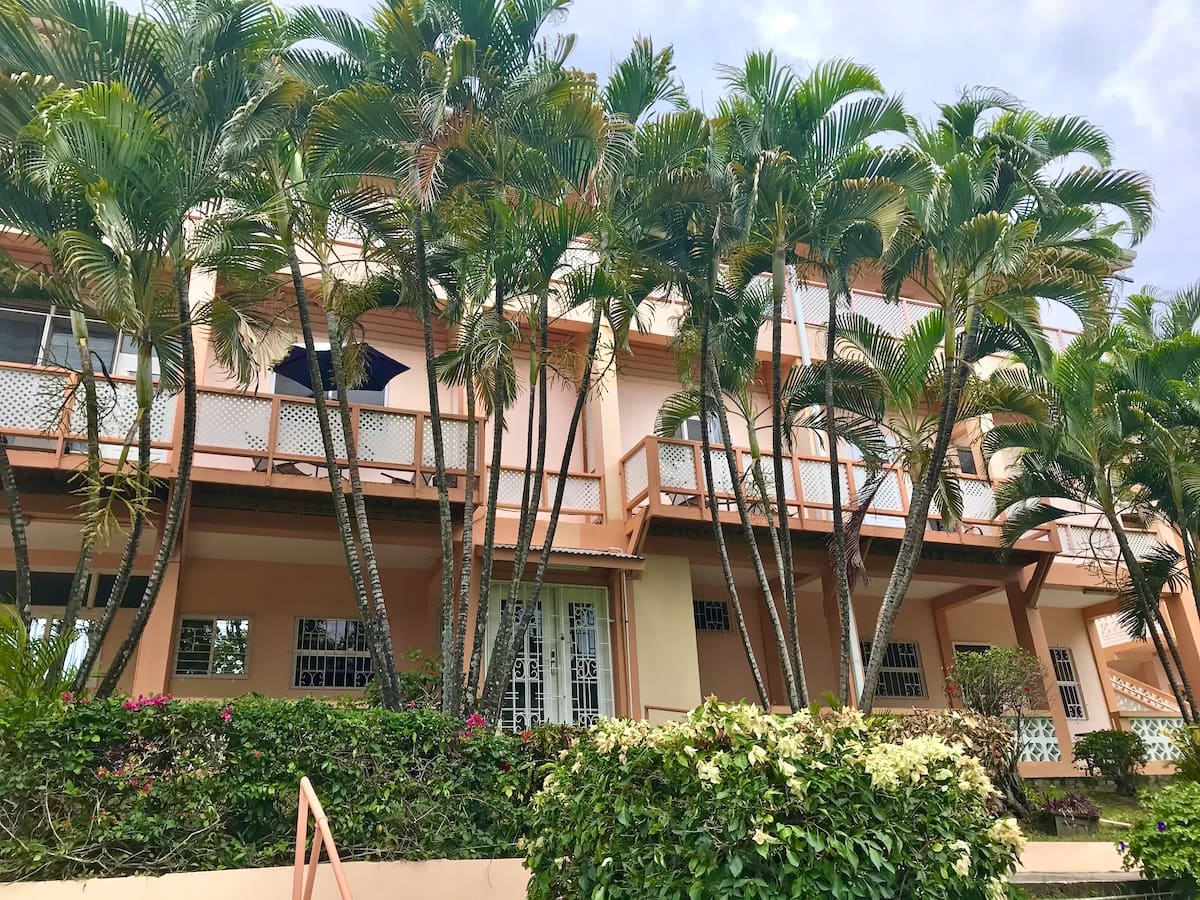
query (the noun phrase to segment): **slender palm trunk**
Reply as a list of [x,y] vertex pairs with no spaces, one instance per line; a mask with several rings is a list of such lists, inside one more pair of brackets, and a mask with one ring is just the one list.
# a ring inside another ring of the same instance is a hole
[[[794,711],[802,709],[808,700],[801,659],[797,659],[794,667],[783,626],[778,613],[750,517],[750,513],[741,481],[737,476],[738,469],[727,414],[723,403],[716,403],[716,408],[721,436],[730,473],[734,497],[751,563],[778,648],[784,682],[790,708]],[[708,359],[708,389],[716,396],[720,396],[721,388],[715,360]]]
[[181,266],[174,276],[179,327],[183,398],[181,440],[176,450],[176,476],[167,511],[163,521],[163,532],[146,588],[127,635],[117,651],[97,691],[98,696],[105,697],[111,694],[129,662],[143,632],[162,586],[168,565],[174,555],[183,524],[190,491],[191,473],[195,441],[197,396],[196,381],[196,365],[188,293],[190,269]]
[[1151,638],[1185,723],[1197,722],[1198,711],[1190,683],[1161,610],[1161,598],[1157,596],[1147,580],[1118,515],[1102,496],[1102,504],[1105,516],[1116,538],[1121,555],[1128,571],[1131,584],[1148,624]]
[[[289,231],[284,231],[284,240],[287,247],[298,319],[309,365],[309,376],[314,388],[314,400],[325,459],[325,463],[335,518],[357,604],[371,654],[373,667],[378,672],[386,671],[387,661],[375,626],[372,606],[365,585],[358,548],[343,489],[333,438],[327,402],[324,394],[309,310],[309,301],[296,248]],[[383,705],[394,710],[399,704],[399,699],[394,692],[394,679],[386,678],[380,684]]]
[[75,675],[72,690],[77,694],[84,690],[97,663],[104,643],[108,636],[127,589],[140,548],[146,520],[151,490],[150,470],[151,456],[151,424],[149,415],[140,415],[137,423],[138,463],[134,483],[134,501],[131,505],[133,512],[125,547],[101,618],[91,634],[86,655]]
[[[415,248],[415,263],[418,288],[421,295],[421,320],[434,461],[434,479],[437,491],[439,516],[439,545],[441,561],[441,638],[443,685],[443,710],[461,709],[461,677],[456,675],[453,685],[446,682],[447,671],[461,672],[461,650],[456,654],[451,629],[454,597],[453,578],[453,522],[446,475],[444,429],[440,413],[440,399],[435,360],[437,356],[434,333],[434,298],[429,282],[423,211],[418,203],[413,215],[412,224]],[[464,507],[464,520],[470,519],[473,512],[469,501]]]
[[964,331],[961,356],[956,351],[956,335],[951,314],[946,317],[948,331],[944,355],[943,400],[928,467],[913,493],[903,535],[891,576],[880,608],[860,696],[860,707],[865,715],[871,712],[887,646],[893,632],[897,616],[914,576],[924,542],[929,510],[946,458],[954,425],[958,418],[962,395],[970,370],[967,360],[971,358],[976,340],[980,313],[973,307]]
[[[525,635],[538,607],[553,548],[554,540],[567,484],[574,447],[591,385],[602,320],[602,308],[598,302],[594,309],[581,378],[568,428],[555,491],[548,516],[546,533],[530,591],[529,602],[525,604],[517,626],[506,644],[496,641],[496,657],[489,666],[484,688],[483,707],[492,718],[498,720],[516,657],[525,640]],[[545,443],[544,425],[541,440]]]
[[[342,335],[337,317],[327,309],[327,330],[329,335],[331,367],[338,396],[337,408],[340,416],[350,487],[350,495],[358,543],[365,569],[364,587],[368,589],[373,615],[372,623],[377,632],[376,637],[379,644],[383,665],[376,670],[375,677],[384,681],[399,706],[399,685],[389,619],[386,607],[378,565],[365,504],[350,406],[347,398],[349,390],[342,355]],[[319,381],[313,395],[322,391]]]
[[22,508],[19,490],[7,451],[7,442],[0,436],[0,483],[5,497],[14,551],[16,586],[14,601],[18,613],[27,630],[32,620],[32,605],[31,574],[26,522]]
[[[462,715],[464,699],[463,693],[465,641],[471,603],[471,584],[473,573],[474,549],[473,545],[474,523],[473,511],[475,491],[477,447],[477,416],[474,378],[468,365],[465,380],[467,425],[462,544],[457,612],[451,656],[443,665],[443,711],[450,716]],[[446,702],[447,692],[450,692],[451,700]]]
[[836,274],[826,279],[829,303],[825,347],[824,391],[825,423],[830,470],[830,491],[832,511],[832,532],[829,543],[833,561],[840,624],[839,697],[843,704],[849,703],[851,694],[851,662],[853,653],[852,602],[849,585],[845,527],[841,491],[841,467],[839,457],[838,434],[835,395],[835,379],[833,366],[836,350],[838,305],[841,298],[845,296],[844,283]]
[[[479,584],[479,596],[472,654],[468,674],[467,695],[473,702],[478,696],[490,609],[491,583],[494,555],[494,541],[505,422],[505,400],[500,377],[493,378],[491,409],[492,430],[491,435],[492,442],[484,516],[484,535]],[[504,319],[504,298],[503,281],[496,279],[493,309],[497,324]],[[511,603],[504,610],[509,611]],[[501,630],[504,621],[502,613]]]
[[[699,413],[701,424],[701,448],[706,496],[715,542],[730,603],[759,701],[764,710],[770,710],[770,700],[744,616],[722,524],[720,518],[719,502],[717,497],[708,424],[709,418],[709,403],[714,401],[707,389],[707,379],[701,379],[699,398]],[[706,372],[709,354],[709,330],[706,315],[701,326],[701,340],[699,358],[700,372]],[[723,402],[719,395],[714,402]],[[731,473],[731,477],[736,477],[736,473]]]
[[786,291],[786,246],[781,240],[775,248],[772,261],[772,300],[771,405],[771,428],[775,501],[778,517],[775,544],[779,565],[786,616],[789,649],[795,660],[802,658],[798,630],[797,607],[787,492],[784,474],[784,432],[782,360],[782,338],[783,302]]

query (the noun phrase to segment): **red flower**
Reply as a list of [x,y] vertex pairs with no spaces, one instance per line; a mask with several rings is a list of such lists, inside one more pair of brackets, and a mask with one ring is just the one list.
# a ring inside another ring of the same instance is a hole
[[60,696],[63,701],[67,703],[72,703],[74,700],[74,694],[70,691],[64,691]]
[[521,734],[519,736],[523,743],[529,743],[532,739],[532,729],[526,729],[519,733]]
[[223,722],[228,722],[232,719],[232,707],[227,705],[221,711],[219,715]]

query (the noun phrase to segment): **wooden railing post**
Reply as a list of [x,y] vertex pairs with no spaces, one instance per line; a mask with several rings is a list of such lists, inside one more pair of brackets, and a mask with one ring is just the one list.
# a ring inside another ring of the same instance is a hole
[[[340,858],[330,831],[327,817],[309,780],[305,775],[300,782],[294,863],[292,900],[311,900],[318,868],[321,848],[325,847],[341,900],[352,900],[352,894],[345,877]],[[307,836],[308,815],[311,810],[314,821],[314,833],[312,846],[305,872],[305,847]]]

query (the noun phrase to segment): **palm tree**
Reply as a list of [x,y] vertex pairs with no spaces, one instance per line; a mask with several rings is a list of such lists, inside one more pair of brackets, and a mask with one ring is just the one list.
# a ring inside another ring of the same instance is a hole
[[[735,266],[743,279],[765,268],[770,272],[773,302],[771,316],[771,438],[777,531],[774,541],[788,619],[788,637],[794,655],[798,650],[795,586],[783,472],[785,442],[790,450],[793,436],[786,430],[782,352],[782,310],[789,264],[820,277],[826,284],[831,306],[826,331],[826,357],[832,359],[837,311],[848,299],[851,274],[863,261],[877,259],[905,216],[904,186],[921,189],[924,166],[907,151],[883,152],[867,143],[882,134],[905,132],[908,123],[899,99],[886,96],[873,70],[844,59],[820,64],[801,80],[769,53],[751,53],[742,68],[724,70],[733,94],[722,103],[720,114],[737,145],[733,155],[744,181],[739,190],[746,220],[746,243],[734,252]],[[840,696],[848,701],[851,644],[849,583],[838,457],[834,370],[827,367],[824,398],[826,441],[830,455],[833,526],[830,545],[838,592],[842,632]]]
[[[1115,240],[1120,226],[1103,224],[1106,210],[1116,210],[1125,220],[1135,243],[1149,227],[1153,204],[1146,176],[1111,168],[1107,137],[1081,118],[1043,116],[1023,108],[1005,93],[981,89],[965,94],[957,103],[944,105],[935,124],[915,129],[913,141],[934,167],[933,187],[927,195],[910,195],[912,215],[891,243],[885,258],[884,287],[895,298],[908,278],[920,286],[942,311],[942,384],[937,396],[938,420],[929,445],[929,464],[922,479],[915,483],[903,536],[879,613],[861,697],[863,711],[871,711],[887,644],[920,558],[929,513],[962,403],[974,356],[986,323],[1005,323],[1025,332],[1043,359],[1047,351],[1038,323],[1038,297],[1067,303],[1088,322],[1102,314],[1112,276],[1128,256]],[[1075,154],[1090,156],[1094,164],[1062,171],[1061,161]]]
[[[1122,396],[1119,373],[1112,371],[1106,358],[1121,342],[1123,335],[1107,326],[1099,326],[1076,339],[1067,350],[1054,356],[1041,374],[1015,368],[1000,377],[1012,388],[1014,420],[997,425],[983,437],[987,455],[1006,449],[1018,454],[1012,474],[997,490],[997,507],[1009,511],[1002,535],[1009,546],[1032,528],[1089,510],[1101,516],[1110,527],[1124,566],[1125,594],[1131,599],[1137,619],[1149,634],[1186,722],[1196,720],[1197,710],[1190,682],[1160,608],[1160,594],[1165,578],[1154,578],[1132,548],[1121,515],[1128,507],[1127,463],[1135,444],[1122,426]],[[1190,354],[1192,367],[1200,361],[1199,347]]]
[[195,426],[195,367],[188,288],[191,265],[187,236],[189,216],[217,195],[222,174],[221,133],[234,109],[245,100],[245,76],[265,47],[274,20],[269,9],[253,2],[178,2],[156,6],[146,15],[133,16],[107,3],[62,4],[51,0],[14,7],[0,41],[0,57],[6,70],[28,72],[47,98],[23,145],[28,155],[21,160],[32,180],[51,196],[85,197],[96,230],[65,230],[57,236],[62,266],[100,308],[123,310],[139,352],[137,391],[141,419],[146,420],[154,392],[150,364],[155,353],[161,367],[159,387],[183,393],[182,436],[175,458],[174,483],[148,584],[131,625],[98,691],[103,695],[111,692],[133,653],[159,593],[182,526],[189,489]]

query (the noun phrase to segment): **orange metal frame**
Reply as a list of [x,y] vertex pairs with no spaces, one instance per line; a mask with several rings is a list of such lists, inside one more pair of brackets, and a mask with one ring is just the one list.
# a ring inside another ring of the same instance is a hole
[[[321,847],[325,847],[341,900],[353,900],[328,823],[326,815],[309,779],[305,776],[300,779],[298,807],[292,900],[311,900],[320,860]],[[315,832],[306,868],[305,861],[309,812],[314,820]]]

